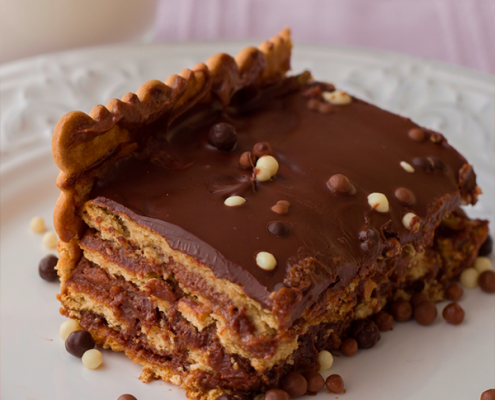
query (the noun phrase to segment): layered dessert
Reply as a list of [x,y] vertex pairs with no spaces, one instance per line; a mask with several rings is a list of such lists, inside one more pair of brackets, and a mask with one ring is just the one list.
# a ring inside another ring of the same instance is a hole
[[487,221],[469,219],[459,206],[475,203],[480,192],[472,166],[439,134],[338,90],[331,84],[315,81],[309,72],[288,76],[292,46],[288,29],[260,46],[243,49],[235,58],[222,53],[165,81],[148,81],[135,93],[96,107],[87,115],[81,112],[68,113],[58,123],[53,136],[53,156],[61,171],[56,184],[62,190],[53,217],[60,240],[58,269],[61,280],[61,314],[79,321],[101,347],[121,351],[143,366],[141,380],[161,379],[183,387],[190,399],[253,398],[279,385],[289,372],[305,373],[319,370],[319,351],[337,349],[345,338],[354,337],[362,349],[372,347],[381,337],[371,318],[398,299],[425,292],[433,301],[444,300],[446,286],[472,264],[488,232]]

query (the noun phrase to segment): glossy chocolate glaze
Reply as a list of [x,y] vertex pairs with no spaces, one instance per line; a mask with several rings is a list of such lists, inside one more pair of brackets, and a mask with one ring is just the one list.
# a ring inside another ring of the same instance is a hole
[[[303,293],[314,298],[338,278],[347,280],[363,265],[371,265],[387,246],[387,237],[397,237],[401,243],[421,242],[425,230],[432,230],[441,218],[460,204],[461,193],[474,190],[474,173],[462,189],[458,187],[459,173],[466,160],[445,141],[433,143],[428,132],[424,142],[412,141],[407,132],[418,125],[408,120],[356,99],[349,105],[332,107],[332,112],[323,113],[307,108],[308,97],[304,93],[308,86],[298,87],[289,79],[277,87],[266,89],[249,100],[244,100],[250,90],[239,92],[225,112],[213,107],[197,106],[169,126],[158,124],[152,143],[138,156],[120,162],[112,172],[96,182],[90,197],[115,212],[123,213],[166,238],[172,248],[183,251],[210,267],[218,278],[225,278],[242,286],[245,293],[267,308],[271,306],[270,294],[280,288],[290,268],[301,260],[296,255],[299,249],[314,257],[328,275],[327,282],[315,282],[317,289]],[[239,167],[239,157],[260,141],[269,142],[280,167],[276,176],[267,182],[254,182],[252,171]],[[229,152],[221,151],[208,144],[208,133],[213,124],[226,122],[236,127],[238,139],[235,149]],[[333,193],[326,184],[333,174],[345,174],[357,191],[353,195]],[[432,157],[443,166],[434,170],[415,167],[415,173],[406,172],[400,165],[401,160],[411,164],[416,157]],[[391,210],[384,214],[371,210],[366,197],[374,191],[386,194]],[[254,261],[258,251],[268,251],[276,257],[278,264],[274,271],[261,270]],[[402,216],[411,210],[422,219],[420,231],[412,233],[402,225]],[[403,206],[393,194],[401,186],[414,194],[415,204]],[[287,236],[277,236],[269,232],[267,225],[273,221],[282,221],[291,229]],[[233,194],[245,197],[247,202],[239,207],[226,207],[223,200]],[[291,203],[288,215],[276,214],[270,209],[280,200],[286,200]]]

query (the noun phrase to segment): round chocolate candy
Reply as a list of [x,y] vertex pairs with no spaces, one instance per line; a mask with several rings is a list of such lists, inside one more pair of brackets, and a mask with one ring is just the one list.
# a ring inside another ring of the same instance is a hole
[[399,202],[403,205],[410,206],[414,204],[415,202],[415,197],[413,193],[409,189],[402,187],[399,188],[394,191],[394,195]]
[[429,171],[431,171],[433,170],[433,166],[432,161],[425,157],[417,157],[412,160],[412,164],[416,167]]
[[352,356],[357,352],[358,348],[358,344],[355,338],[348,338],[343,341],[342,342],[339,349],[345,356]]
[[414,307],[414,319],[420,324],[425,326],[430,325],[433,323],[437,316],[437,310],[436,306],[433,302],[429,301],[424,301]]
[[373,319],[375,323],[380,331],[389,331],[393,329],[393,325],[394,319],[390,314],[384,311],[379,311],[378,313],[374,315]]
[[433,170],[443,170],[444,166],[444,164],[442,160],[436,156],[430,155],[432,156],[428,156],[427,158],[431,164]]
[[479,275],[478,282],[479,285],[482,290],[487,293],[495,293],[495,272],[491,270],[486,270]]
[[478,254],[478,256],[486,256],[490,254],[491,254],[493,247],[493,241],[491,235],[488,235],[483,243],[480,248]]
[[454,302],[452,302],[445,307],[442,314],[444,319],[449,323],[452,324],[457,325],[463,322],[465,314],[464,310],[462,308],[458,303]]
[[459,283],[455,282],[451,282],[446,289],[446,296],[448,300],[452,301],[456,301],[460,300],[463,295],[463,289],[462,287]]
[[426,138],[426,134],[422,129],[418,128],[413,128],[409,130],[408,134],[409,138],[417,142],[423,142]]
[[377,325],[373,321],[369,320],[357,320],[352,324],[351,329],[351,334],[356,340],[360,349],[366,349],[374,347],[381,337]]
[[353,186],[345,175],[339,174],[335,174],[328,179],[327,184],[330,189],[332,193],[351,194],[355,191]]
[[419,306],[419,304],[423,302],[430,301],[429,297],[426,293],[422,292],[420,293],[414,293],[411,297],[411,301],[410,301],[413,307],[414,308],[418,306]]
[[120,396],[117,400],[136,400],[138,399],[134,396],[130,394],[124,394]]
[[58,275],[55,268],[58,262],[58,258],[53,255],[48,255],[41,260],[39,264],[39,274],[41,278],[47,281],[54,281],[58,279]]
[[209,132],[208,139],[208,143],[213,146],[219,150],[224,151],[228,151],[232,150],[235,146],[237,141],[237,135],[235,127],[227,123],[224,122],[213,125]]
[[339,394],[343,392],[344,388],[344,382],[340,375],[336,374],[335,374],[328,376],[325,383],[329,391],[333,393]]
[[289,227],[284,223],[280,221],[271,221],[267,226],[268,231],[274,235],[280,237],[287,236],[289,233]]
[[239,163],[242,168],[249,169],[253,167],[254,164],[255,166],[256,159],[249,151],[245,151],[241,156],[239,160]]
[[271,147],[269,143],[267,142],[257,142],[253,147],[253,149],[252,154],[257,158],[259,158],[265,155],[273,155],[273,152]]
[[480,399],[481,400],[495,400],[495,389],[488,389],[481,394]]
[[265,393],[264,400],[291,400],[291,399],[288,393],[283,390],[279,389],[271,389]]
[[412,316],[413,312],[411,304],[403,299],[399,299],[395,301],[394,301],[391,306],[391,313],[395,320],[399,322],[404,322],[409,320]]
[[305,373],[304,376],[308,384],[308,391],[311,392],[315,393],[321,390],[325,385],[325,381],[323,377],[320,373],[313,371],[311,372]]
[[84,330],[79,330],[71,333],[66,340],[65,345],[67,351],[72,355],[78,357],[82,357],[85,352],[95,347],[95,342],[93,338],[89,332]]
[[285,376],[282,381],[282,389],[289,394],[290,397],[293,398],[300,396],[306,393],[308,389],[308,383],[304,377],[304,376],[296,372],[291,371]]

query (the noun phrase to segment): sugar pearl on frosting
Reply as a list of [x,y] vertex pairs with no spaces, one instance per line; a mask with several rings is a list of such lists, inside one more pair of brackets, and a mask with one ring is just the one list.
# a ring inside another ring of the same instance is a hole
[[493,266],[489,258],[485,257],[477,257],[474,263],[473,268],[475,268],[478,273],[480,274],[485,271],[489,270],[493,270]]
[[229,207],[234,207],[239,206],[245,203],[246,201],[243,197],[239,196],[229,196],[224,202],[225,205]]
[[412,212],[408,212],[403,216],[402,221],[403,224],[407,229],[415,231],[419,228],[419,221],[416,214]]
[[322,372],[327,370],[331,368],[333,364],[333,358],[332,354],[328,351],[327,350],[323,350],[318,353],[318,361],[320,365],[320,370],[318,371]]
[[371,207],[375,210],[382,213],[387,213],[389,210],[389,203],[387,198],[384,194],[374,192],[376,193],[371,193],[368,197],[368,202]]
[[82,329],[78,321],[73,319],[69,319],[61,324],[60,329],[60,337],[65,341],[72,332],[77,331]]
[[400,165],[406,172],[410,173],[414,173],[415,171],[414,167],[408,163],[404,161],[402,161],[401,160]]
[[271,177],[273,177],[278,172],[279,166],[278,162],[277,161],[274,157],[269,155],[265,155],[258,159],[256,163],[256,167],[261,169],[265,168],[269,170]]
[[478,279],[479,275],[478,271],[474,268],[468,268],[462,272],[460,276],[460,283],[466,288],[474,288],[478,286]]
[[262,251],[256,254],[256,262],[258,266],[262,269],[269,271],[273,270],[277,265],[277,262],[275,258],[272,254],[267,252]]
[[37,233],[42,233],[46,230],[45,225],[44,219],[42,217],[36,216],[30,221],[30,228],[32,232]]
[[82,357],[82,361],[85,367],[89,369],[96,369],[101,365],[103,361],[103,357],[101,352],[96,349],[92,349],[85,352]]
[[256,167],[255,170],[255,176],[257,181],[262,182],[270,180],[272,177],[270,170],[267,168],[260,168]]
[[344,92],[339,90],[336,90],[332,92],[325,91],[322,93],[322,97],[328,102],[333,105],[347,105],[351,103],[352,99],[348,94]]
[[58,238],[55,232],[51,231],[49,231],[43,235],[42,241],[43,245],[49,249],[56,249],[58,244]]

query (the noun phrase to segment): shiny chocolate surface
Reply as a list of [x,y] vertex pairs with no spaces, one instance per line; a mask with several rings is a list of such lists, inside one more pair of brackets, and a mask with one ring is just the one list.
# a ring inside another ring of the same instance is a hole
[[[350,105],[332,106],[332,112],[322,113],[308,107],[308,91],[308,84],[300,88],[289,79],[280,85],[263,90],[255,95],[245,90],[237,95],[225,112],[211,106],[196,107],[168,126],[158,124],[152,141],[138,156],[121,161],[111,173],[96,182],[90,197],[115,212],[126,213],[137,222],[154,230],[166,238],[172,248],[183,251],[210,267],[218,278],[225,278],[241,285],[246,294],[270,308],[270,293],[280,288],[290,269],[302,259],[297,254],[314,257],[313,261],[328,277],[325,282],[315,282],[310,296],[315,296],[338,279],[348,280],[363,265],[371,265],[386,247],[388,238],[397,237],[402,244],[421,241],[425,230],[434,228],[441,218],[460,204],[460,192],[473,191],[474,181],[472,177],[459,189],[459,170],[467,161],[445,141],[434,143],[425,129],[425,141],[411,139],[409,131],[417,124],[354,98]],[[278,173],[268,181],[256,181],[253,169],[242,168],[238,162],[242,154],[253,150],[253,146],[260,142],[268,142],[279,165]],[[236,127],[237,142],[233,151],[221,151],[207,142],[210,129],[221,121]],[[412,174],[401,167],[402,161],[412,164],[417,157],[442,161],[442,168],[416,168]],[[389,213],[379,213],[369,206],[367,196],[374,192],[385,194],[390,206]],[[255,256],[261,250],[275,255],[278,264],[274,271],[261,270],[256,264]],[[355,190],[343,193],[330,189],[327,181],[336,174],[346,176]],[[411,232],[403,226],[402,217],[411,210],[422,219],[419,232]],[[415,203],[407,206],[393,195],[398,188],[405,188],[414,195]],[[266,226],[275,219],[288,227],[289,232],[286,236],[272,234]],[[224,206],[225,198],[234,195],[242,196],[247,200],[241,207]],[[271,208],[281,200],[289,201],[290,208],[287,214],[276,214]]]

